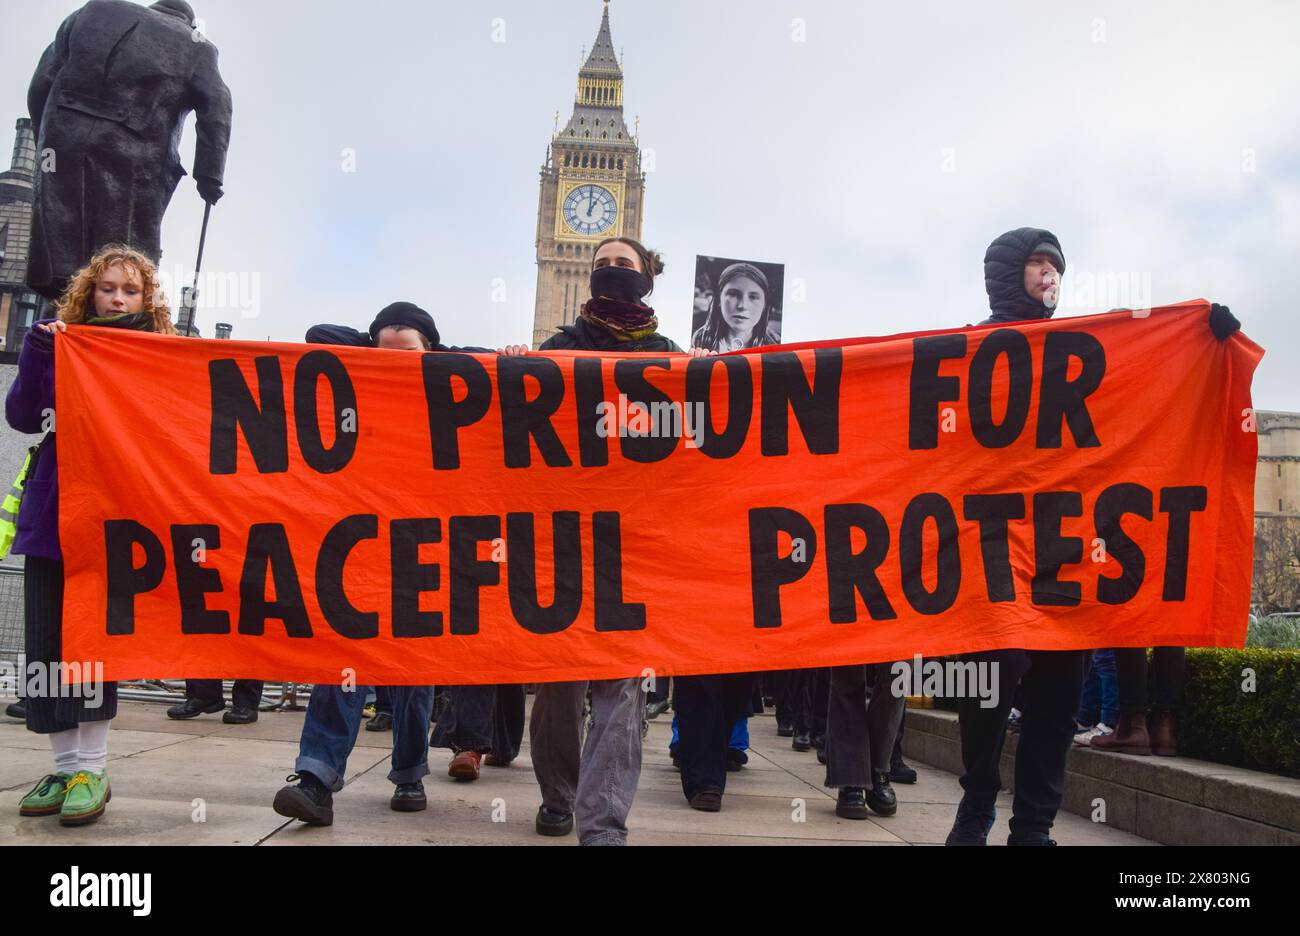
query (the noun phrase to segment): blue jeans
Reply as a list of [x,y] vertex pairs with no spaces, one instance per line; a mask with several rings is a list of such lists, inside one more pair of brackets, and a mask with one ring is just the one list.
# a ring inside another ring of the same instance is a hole
[[[317,684],[313,687],[300,741],[300,751],[294,767],[296,773],[311,773],[335,793],[343,788],[347,761],[359,732],[368,687],[358,686],[347,693],[338,685]],[[392,768],[387,776],[393,784],[414,783],[428,774],[428,727],[432,708],[433,690],[431,686],[388,687],[393,706],[393,735]]]
[[[728,744],[728,748],[743,752],[748,750],[750,740],[748,728],[748,717],[742,717],[733,724]],[[680,741],[678,718],[674,715],[671,725],[670,753],[675,753]]]
[[1112,728],[1117,725],[1119,702],[1119,689],[1115,651],[1111,649],[1098,649],[1093,652],[1084,683],[1076,723],[1092,726],[1100,722]]

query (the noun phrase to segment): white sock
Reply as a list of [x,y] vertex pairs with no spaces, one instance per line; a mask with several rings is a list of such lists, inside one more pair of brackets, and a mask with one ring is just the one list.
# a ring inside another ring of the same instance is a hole
[[54,755],[55,773],[70,775],[76,771],[77,767],[80,742],[78,729],[75,728],[48,734]]
[[102,773],[106,770],[108,734],[111,722],[107,720],[102,721],[84,722],[79,724],[80,746],[76,769]]

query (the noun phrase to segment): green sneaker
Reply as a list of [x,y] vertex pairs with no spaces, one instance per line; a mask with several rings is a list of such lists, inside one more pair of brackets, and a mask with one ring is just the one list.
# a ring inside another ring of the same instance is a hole
[[66,785],[66,793],[60,812],[61,825],[74,826],[93,822],[101,816],[107,803],[111,798],[111,791],[106,772],[97,773],[82,770],[73,775]]
[[48,775],[38,782],[32,790],[24,796],[20,803],[20,816],[45,816],[59,814],[65,799],[67,782],[72,778],[66,774],[58,773]]

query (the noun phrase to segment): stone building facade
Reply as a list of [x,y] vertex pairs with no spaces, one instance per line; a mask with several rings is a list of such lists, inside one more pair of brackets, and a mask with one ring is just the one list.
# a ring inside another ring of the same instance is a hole
[[0,339],[6,352],[17,352],[42,303],[40,297],[26,287],[27,265],[31,239],[34,184],[37,162],[36,144],[30,119],[24,117],[17,120],[10,169],[0,174]]

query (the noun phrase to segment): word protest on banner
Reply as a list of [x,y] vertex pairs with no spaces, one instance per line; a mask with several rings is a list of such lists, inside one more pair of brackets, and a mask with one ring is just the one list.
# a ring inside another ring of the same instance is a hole
[[1263,351],[1240,332],[1220,343],[1207,327],[1209,304],[1199,300],[1149,311],[752,349],[713,357],[562,352],[507,356],[202,340],[74,325],[56,339],[60,532],[66,567],[64,657],[104,662],[106,678],[235,677],[336,682],[345,668],[369,684],[488,683],[751,671],[898,660],[999,648],[1242,645],[1249,601],[1256,450],[1249,382]]

